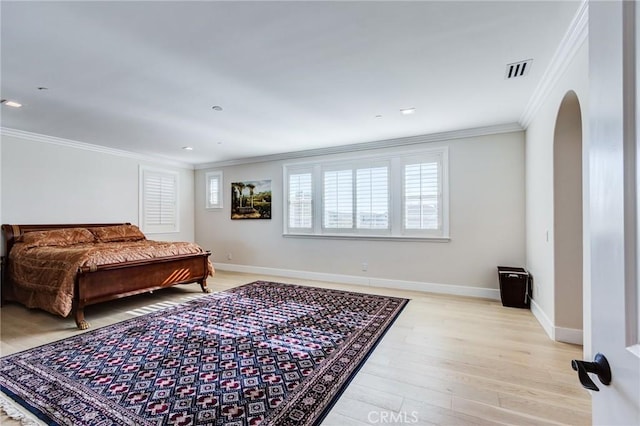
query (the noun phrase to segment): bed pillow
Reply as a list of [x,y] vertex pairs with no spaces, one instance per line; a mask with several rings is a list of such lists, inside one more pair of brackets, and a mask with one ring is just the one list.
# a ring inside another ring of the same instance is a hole
[[146,236],[142,232],[136,225],[114,225],[116,226],[111,226],[91,228],[90,230],[100,242],[124,242],[145,240]]
[[90,243],[95,242],[95,237],[87,228],[62,228],[52,230],[28,232],[21,236],[18,241],[24,243],[29,247],[54,246],[66,246],[83,243]]

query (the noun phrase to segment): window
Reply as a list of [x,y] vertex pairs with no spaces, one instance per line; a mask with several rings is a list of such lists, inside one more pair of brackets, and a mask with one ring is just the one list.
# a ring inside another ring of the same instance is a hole
[[442,180],[439,176],[440,168],[439,163],[435,160],[428,162],[405,164],[403,172],[404,183],[403,224],[405,230],[437,230],[440,226],[440,204],[441,184]]
[[288,180],[288,228],[300,230],[311,230],[313,226],[312,219],[313,201],[312,194],[312,174],[309,170],[305,172],[295,172],[290,174]]
[[328,171],[324,172],[323,181],[324,192],[323,193],[323,228],[328,229],[339,229],[344,228],[351,229],[353,226],[353,181],[352,170],[340,170],[336,171]]
[[336,170],[330,167],[322,171],[323,195],[322,199],[323,211],[323,229],[337,232],[352,231],[358,233],[365,232],[370,229],[381,230],[389,230],[389,192],[388,165],[373,165],[369,163],[365,165],[353,165],[348,168],[342,167]]
[[389,229],[389,193],[388,170],[387,166],[362,169],[356,170],[356,216],[357,222],[356,227],[359,229],[373,229],[384,230]]
[[144,167],[140,167],[140,222],[142,230],[146,233],[157,233],[178,232],[178,173]]
[[212,172],[205,173],[206,187],[206,209],[220,209],[223,207],[222,184],[223,186],[223,175],[222,171],[216,171]]
[[372,156],[355,160],[336,162],[325,162],[284,165],[285,195],[286,193],[284,235],[310,235],[348,237],[413,238],[448,238],[447,148],[429,150],[405,152],[390,156]]

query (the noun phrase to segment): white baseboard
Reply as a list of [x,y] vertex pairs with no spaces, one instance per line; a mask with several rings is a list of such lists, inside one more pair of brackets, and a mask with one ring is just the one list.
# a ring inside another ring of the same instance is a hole
[[444,284],[430,283],[414,281],[408,281],[347,275],[283,269],[223,263],[215,263],[214,268],[221,270],[278,276],[292,278],[306,279],[376,287],[380,287],[407,290],[483,298],[495,300],[500,300],[500,293],[498,289],[494,289]]
[[555,341],[581,345],[583,345],[583,330],[577,329],[572,329],[554,326],[552,322],[545,313],[534,300],[531,300],[531,311],[549,337]]
[[551,321],[542,309],[538,305],[535,300],[531,299],[530,303],[531,311],[534,316],[538,321],[544,330],[550,338],[550,339],[555,340],[555,328]]
[[569,343],[579,345],[583,345],[583,330],[579,329],[572,329],[568,328],[556,327],[555,330],[555,340],[561,342]]
[[[325,273],[264,267],[223,263],[215,263],[215,268],[219,270],[248,273],[303,279],[335,282],[339,283],[406,290],[453,295],[500,300],[500,291],[496,289],[473,287],[457,285],[398,280],[338,274]],[[535,301],[531,299],[531,311],[551,340],[574,344],[583,345],[583,330],[556,327]]]

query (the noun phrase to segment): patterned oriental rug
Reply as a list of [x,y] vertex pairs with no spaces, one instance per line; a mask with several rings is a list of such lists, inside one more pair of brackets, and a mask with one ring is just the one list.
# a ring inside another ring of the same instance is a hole
[[48,424],[101,425],[312,425],[320,422],[409,300],[404,299],[278,283],[258,281],[226,291],[205,296],[193,301],[12,355],[0,359],[0,390]]

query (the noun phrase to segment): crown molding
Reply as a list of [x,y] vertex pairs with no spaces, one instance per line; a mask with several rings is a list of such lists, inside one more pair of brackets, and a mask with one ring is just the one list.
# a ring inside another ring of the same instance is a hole
[[536,88],[519,120],[519,124],[525,129],[530,125],[533,119],[545,100],[549,95],[553,87],[558,81],[567,68],[579,49],[588,38],[588,0],[583,0],[580,5],[569,27]]
[[128,158],[151,163],[160,164],[192,170],[194,169],[194,165],[173,160],[158,156],[146,155],[97,145],[61,138],[35,133],[4,127],[0,127],[0,135],[18,138],[38,142],[51,144],[105,154]]
[[518,132],[524,129],[517,123],[509,123],[505,124],[467,129],[423,135],[353,144],[299,151],[295,151],[284,153],[207,163],[197,164],[194,168],[197,170],[265,162],[279,161],[327,155],[395,147],[437,142],[449,140],[490,135],[495,134]]
[[295,151],[283,153],[199,164],[195,165],[176,161],[157,156],[150,156],[122,150],[66,139],[3,127],[0,127],[0,135],[14,137],[39,142],[53,144],[105,154],[113,155],[147,162],[189,169],[205,169],[238,165],[295,159],[335,154],[347,153],[386,148],[407,146],[495,134],[510,133],[524,130],[517,122],[504,124],[482,127],[408,137],[375,141],[307,150]]

